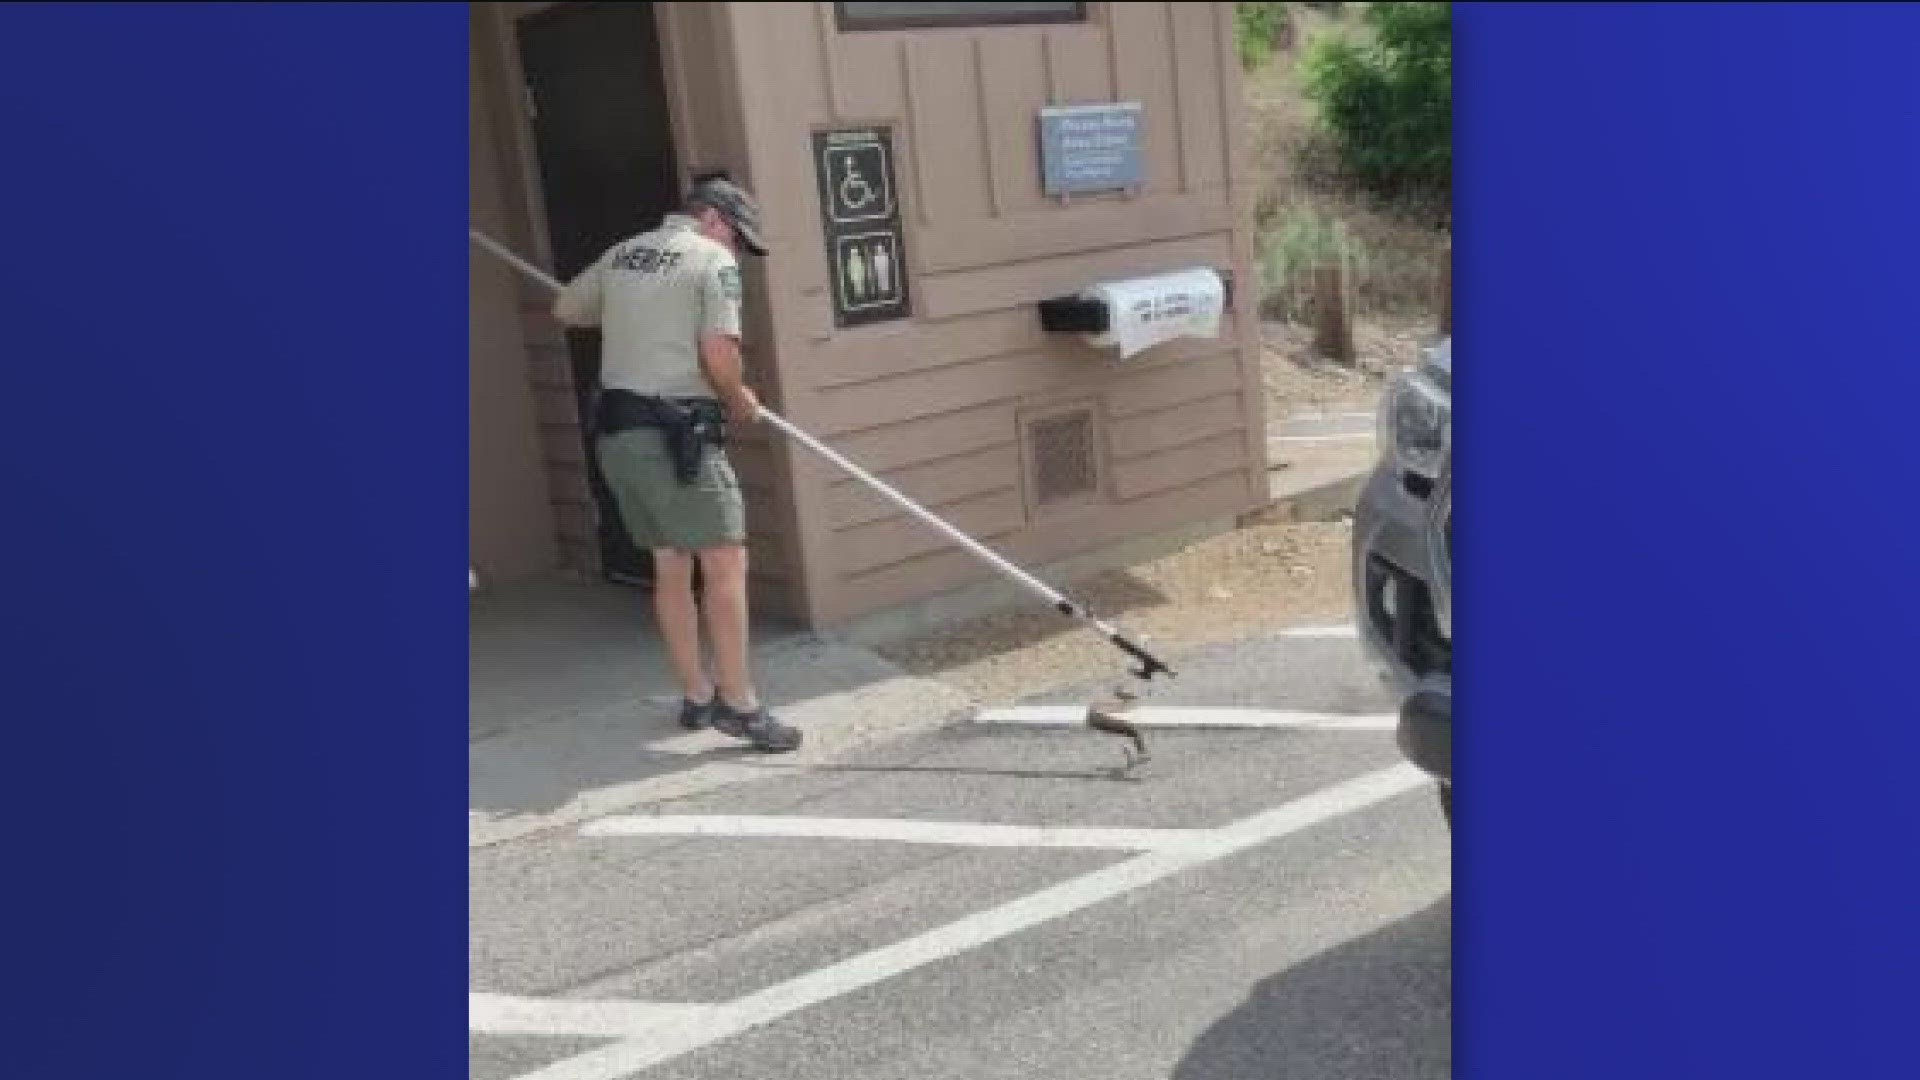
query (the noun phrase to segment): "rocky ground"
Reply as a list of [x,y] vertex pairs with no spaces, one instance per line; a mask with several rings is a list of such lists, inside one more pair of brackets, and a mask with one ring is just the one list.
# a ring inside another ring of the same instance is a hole
[[1313,353],[1311,327],[1270,321],[1262,326],[1266,347],[1264,373],[1269,423],[1303,413],[1372,408],[1387,380],[1398,371],[1418,364],[1420,350],[1435,338],[1430,320],[1359,321],[1354,328],[1357,362],[1352,367],[1321,358]]

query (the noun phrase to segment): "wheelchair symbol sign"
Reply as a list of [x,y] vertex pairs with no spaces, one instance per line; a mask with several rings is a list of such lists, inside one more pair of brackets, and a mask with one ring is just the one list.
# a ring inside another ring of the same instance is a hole
[[830,199],[830,214],[835,223],[849,223],[885,219],[893,214],[893,200],[885,145],[876,141],[850,144],[830,145],[824,149],[824,162]]

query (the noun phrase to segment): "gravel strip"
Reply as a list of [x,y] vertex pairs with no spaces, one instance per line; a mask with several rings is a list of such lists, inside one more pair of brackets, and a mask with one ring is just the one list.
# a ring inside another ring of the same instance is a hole
[[[1350,618],[1350,521],[1257,524],[1202,541],[1160,560],[1097,576],[1065,591],[1169,661],[1201,647],[1293,625],[1341,624]],[[1047,610],[1020,610],[958,623],[933,634],[879,648],[881,654],[913,674],[950,684],[980,707],[1011,705],[1033,694],[1114,674],[1116,683],[1128,681],[1122,655],[1090,629]]]

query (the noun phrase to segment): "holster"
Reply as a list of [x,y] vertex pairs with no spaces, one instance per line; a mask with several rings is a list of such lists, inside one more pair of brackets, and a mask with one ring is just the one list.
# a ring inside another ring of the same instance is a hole
[[641,395],[618,389],[608,389],[601,393],[594,424],[596,436],[610,436],[638,427],[649,427],[659,430],[674,464],[676,475],[681,484],[691,484],[698,478],[706,447],[725,445],[725,412],[718,402],[702,398],[669,398]]

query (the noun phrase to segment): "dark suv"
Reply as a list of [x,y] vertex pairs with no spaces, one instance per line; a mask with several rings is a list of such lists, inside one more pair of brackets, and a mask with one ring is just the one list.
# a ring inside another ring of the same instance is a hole
[[1427,351],[1419,365],[1397,376],[1384,393],[1379,412],[1379,462],[1356,504],[1353,537],[1353,575],[1356,617],[1364,649],[1402,696],[1397,739],[1406,758],[1437,779],[1442,810],[1451,826],[1451,525],[1452,521],[1451,336]]

